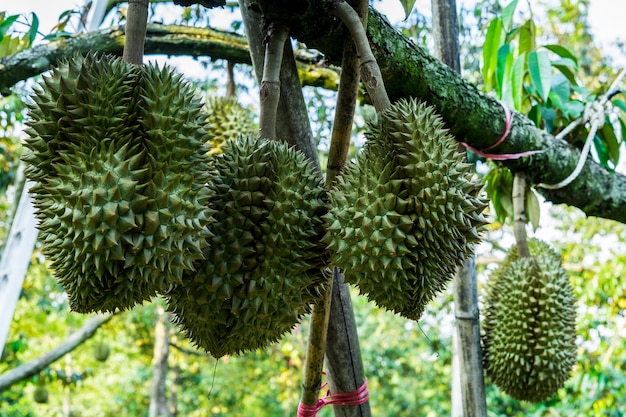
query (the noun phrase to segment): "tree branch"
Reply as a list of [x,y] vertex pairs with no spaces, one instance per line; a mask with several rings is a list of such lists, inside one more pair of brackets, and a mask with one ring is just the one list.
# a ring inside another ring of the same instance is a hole
[[[68,58],[74,54],[95,51],[121,55],[124,43],[124,27],[120,26],[101,31],[77,35],[34,47],[13,55],[0,59],[0,91],[5,92],[15,84],[48,70],[60,60]],[[246,38],[234,33],[205,28],[197,28],[173,25],[150,24],[147,28],[145,47],[145,54],[181,55],[194,57],[208,56],[214,59],[223,59],[235,63],[251,64],[250,56]],[[336,89],[339,76],[335,70],[315,64],[320,57],[306,57],[301,54],[296,56],[299,73],[302,83],[309,86]]]
[[94,335],[97,329],[112,318],[114,314],[101,314],[96,316],[89,321],[81,328],[70,336],[58,346],[46,353],[31,361],[0,375],[0,393],[12,385],[20,381],[36,375],[48,366],[54,362],[79,346]]
[[[504,110],[499,102],[483,93],[451,69],[400,33],[375,9],[370,8],[368,23],[368,35],[372,49],[380,67],[388,94],[392,100],[410,96],[422,99],[435,107],[444,119],[448,127],[457,138],[479,149],[485,148],[496,142],[504,130],[505,124]],[[525,151],[541,149],[541,154],[501,162],[514,171],[525,169],[531,183],[553,183],[560,180],[573,170],[579,158],[580,151],[537,127],[527,118],[515,112],[510,136],[493,153],[520,153]],[[626,223],[626,176],[612,173],[589,159],[578,178],[566,187],[556,190],[539,189],[547,199],[555,203],[563,203],[580,208],[588,215],[598,216]],[[287,25],[298,30],[291,33],[293,37],[326,55],[330,62],[339,63],[341,58],[341,32],[339,23],[330,21],[324,15],[324,2],[311,2],[306,0],[280,1],[258,0],[258,7],[270,17],[280,16]],[[302,21],[317,23],[307,27]]]

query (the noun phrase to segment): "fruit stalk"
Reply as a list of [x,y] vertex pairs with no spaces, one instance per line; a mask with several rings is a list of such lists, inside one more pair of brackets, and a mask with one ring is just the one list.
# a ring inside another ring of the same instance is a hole
[[280,71],[283,55],[284,46],[288,36],[288,28],[282,25],[274,23],[270,23],[267,33],[268,41],[266,46],[263,73],[263,77],[260,90],[260,114],[259,131],[260,137],[272,140],[276,140],[276,124],[277,112],[280,95]]
[[330,12],[341,20],[347,27],[355,44],[360,63],[360,71],[362,80],[369,94],[376,111],[379,113],[390,107],[391,103],[385,88],[380,68],[372,52],[366,33],[365,28],[359,16],[353,8],[346,2],[342,0],[334,4]]
[[514,174],[513,189],[514,225],[514,234],[520,257],[525,258],[531,257],[527,242],[526,225],[525,201],[526,193],[526,173],[522,171],[519,171]]
[[146,33],[148,14],[148,10],[149,0],[129,0],[128,4],[127,21],[125,33],[125,38],[123,54],[123,60],[130,63],[138,65],[142,65],[144,52],[144,44]]

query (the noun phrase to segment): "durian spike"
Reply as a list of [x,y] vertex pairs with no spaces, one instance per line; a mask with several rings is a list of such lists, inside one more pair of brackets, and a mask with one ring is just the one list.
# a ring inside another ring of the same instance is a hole
[[526,229],[526,215],[525,210],[526,188],[526,173],[522,171],[517,171],[514,176],[513,187],[513,196],[512,196],[514,212],[514,234],[520,257],[525,258],[531,257],[530,251],[528,247]]
[[142,65],[144,52],[144,45],[147,27],[148,11],[149,0],[128,0],[127,20],[125,32],[125,38],[123,54],[123,60],[131,64]]
[[349,3],[345,1],[340,1],[333,4],[334,8],[330,12],[343,21],[349,31],[357,49],[357,53],[360,59],[361,73],[361,77],[366,88],[371,98],[371,100],[378,114],[390,107],[391,103],[385,88],[380,68],[372,52],[366,33],[365,28],[359,16]]

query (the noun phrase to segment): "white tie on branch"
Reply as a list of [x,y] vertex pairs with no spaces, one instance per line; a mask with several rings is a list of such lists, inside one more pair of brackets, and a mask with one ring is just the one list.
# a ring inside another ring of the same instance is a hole
[[612,110],[612,106],[610,102],[611,95],[626,75],[626,68],[620,73],[607,92],[600,100],[587,104],[582,117],[573,122],[555,137],[562,138],[580,124],[589,122],[591,127],[577,164],[574,170],[570,175],[561,181],[555,184],[549,184],[541,183],[536,186],[548,189],[558,189],[566,186],[576,179],[582,170],[590,150],[594,138],[598,130],[604,123],[605,117]]

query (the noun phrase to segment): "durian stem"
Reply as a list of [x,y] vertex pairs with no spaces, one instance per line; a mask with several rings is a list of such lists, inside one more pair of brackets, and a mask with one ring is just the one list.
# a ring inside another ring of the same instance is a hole
[[225,97],[235,97],[236,95],[236,85],[234,79],[234,68],[235,64],[233,61],[229,60],[227,62],[227,77],[228,75],[227,81]]
[[526,229],[526,216],[525,209],[526,187],[526,173],[522,171],[517,171],[514,176],[513,185],[513,193],[514,223],[514,234],[520,257],[531,257],[530,252],[528,247]]
[[148,10],[149,0],[128,0],[127,20],[125,34],[125,38],[123,54],[123,60],[130,63],[142,66],[144,53],[144,44],[146,35],[148,15]]
[[324,298],[315,305],[311,318],[304,379],[301,401],[301,403],[309,406],[313,406],[317,404],[319,393],[321,386],[322,374],[327,336],[327,326],[328,326],[333,283],[332,275],[330,275],[326,287]]
[[361,77],[377,112],[379,113],[390,107],[391,103],[385,88],[380,68],[371,50],[365,29],[358,14],[347,2],[342,0],[336,3],[330,12],[337,17],[342,20],[348,29],[355,44],[360,63],[360,67]]
[[[359,80],[359,58],[356,52],[354,42],[349,38],[344,41],[340,80],[337,96],[337,101],[331,136],[331,140],[327,165],[326,184],[330,188],[345,164],[350,145],[354,116],[358,93]],[[365,15],[367,15],[367,8],[365,8]],[[360,21],[362,26],[364,21]]]
[[259,133],[260,137],[272,140],[277,140],[276,129],[276,124],[277,112],[280,95],[280,70],[283,57],[283,53],[285,42],[288,37],[288,28],[280,24],[273,22],[269,26],[267,33],[268,40],[266,45],[263,72],[263,77],[260,90],[260,112]]
[[[314,306],[311,321],[308,350],[305,371],[305,381],[301,400],[302,404],[312,406],[317,404],[322,377],[323,359],[326,354],[329,372],[329,384],[333,392],[350,392],[363,384],[364,378],[356,330],[351,334],[335,334],[338,329],[346,329],[347,325],[346,313],[338,314],[346,308],[351,308],[350,296],[340,274],[339,269],[335,267],[327,283],[327,292],[324,299]],[[348,38],[344,43],[341,78],[338,93],[327,167],[326,183],[328,188],[332,187],[336,177],[340,172],[346,160],[350,142],[359,84],[359,62],[352,40]],[[352,412],[362,416],[371,416],[368,404],[361,404],[358,410],[335,409],[335,414]],[[334,336],[335,341],[334,346],[327,346],[327,339]],[[367,14],[367,0],[365,0],[362,8]],[[356,346],[351,346],[350,341],[356,342]],[[331,310],[335,312],[333,316],[331,324]],[[333,334],[329,335],[329,329],[333,330]]]

